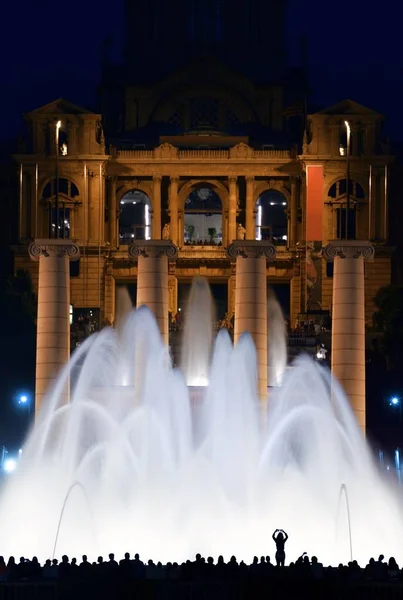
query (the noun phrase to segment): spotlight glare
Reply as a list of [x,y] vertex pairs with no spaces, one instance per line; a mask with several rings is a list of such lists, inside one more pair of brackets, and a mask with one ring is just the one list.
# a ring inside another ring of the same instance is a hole
[[9,474],[15,471],[17,464],[16,460],[12,458],[10,458],[5,460],[3,465],[3,469],[5,473]]

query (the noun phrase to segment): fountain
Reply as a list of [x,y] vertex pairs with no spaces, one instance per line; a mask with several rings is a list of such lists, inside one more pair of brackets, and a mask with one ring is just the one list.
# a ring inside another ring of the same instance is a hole
[[287,333],[283,313],[274,291],[270,287],[268,293],[267,312],[268,334],[268,387],[280,386],[287,364],[287,350],[286,337]]
[[[252,339],[246,333],[234,348],[226,330],[220,331],[214,342],[204,397],[196,417],[192,413],[188,387],[190,373],[206,376],[211,313],[207,319],[203,302],[211,306],[204,282],[196,282],[193,312],[197,328],[185,341],[189,350],[201,341],[195,336],[205,336],[201,349],[203,361],[188,361],[186,375],[171,367],[168,351],[164,346],[154,318],[145,306],[126,317],[122,333],[108,327],[88,339],[78,348],[45,401],[26,444],[18,470],[10,478],[0,498],[0,527],[3,555],[36,555],[42,560],[52,556],[53,550],[73,556],[131,552],[139,552],[143,558],[165,561],[184,560],[198,552],[216,557],[221,554],[251,561],[254,555],[265,555],[273,552],[272,531],[280,526],[288,532],[287,560],[294,560],[304,551],[318,556],[326,564],[350,561],[350,548],[361,563],[382,552],[403,561],[401,504],[395,491],[379,475],[344,394],[328,372],[307,357],[300,358],[271,392],[267,421],[262,422],[256,388],[256,354]],[[339,497],[343,488],[347,504],[348,511],[344,510]],[[70,404],[64,404],[66,387],[70,386]],[[198,420],[198,434],[195,438],[192,420]]]
[[181,357],[181,369],[185,377],[187,385],[191,387],[203,387],[207,385],[213,339],[214,304],[209,285],[207,279],[203,277],[195,277],[193,280],[185,312],[185,317]]

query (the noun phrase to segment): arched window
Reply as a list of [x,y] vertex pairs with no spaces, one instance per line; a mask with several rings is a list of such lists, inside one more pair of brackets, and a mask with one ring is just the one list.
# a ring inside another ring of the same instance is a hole
[[260,195],[256,204],[256,240],[270,240],[279,245],[286,245],[287,241],[287,199],[282,193],[276,190],[267,190]]
[[120,201],[119,226],[119,241],[121,245],[129,244],[135,240],[147,240],[151,239],[151,204],[147,195],[141,190],[134,189],[124,194]]
[[[334,208],[336,215],[336,235],[337,239],[345,239],[346,235],[346,226],[347,222],[346,203],[347,179],[341,179],[334,183],[330,188],[328,194],[328,201],[331,205],[335,205]],[[365,198],[365,193],[361,185],[357,182],[349,179],[349,192],[350,208],[348,216],[348,237],[354,239],[356,235],[356,212],[359,205]]]
[[[54,179],[45,185],[42,195],[42,201],[48,205],[49,213],[49,233],[51,237],[69,238],[71,235],[71,212],[78,203],[79,190],[75,184],[68,179],[64,178],[59,178],[58,180]],[[58,230],[58,234],[56,237],[56,227]],[[56,207],[56,202],[58,205],[58,211]]]
[[184,231],[184,238],[185,244],[200,245],[222,245],[222,207],[220,198],[208,184],[204,184],[192,190],[185,202]]

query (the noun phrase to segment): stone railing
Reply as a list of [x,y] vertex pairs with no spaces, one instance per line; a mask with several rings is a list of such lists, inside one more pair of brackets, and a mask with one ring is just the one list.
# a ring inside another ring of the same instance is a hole
[[178,256],[180,259],[191,260],[201,260],[205,259],[210,260],[227,260],[226,251],[223,246],[211,246],[183,245],[179,250]]
[[290,159],[292,155],[291,150],[257,150],[250,148],[244,152],[234,152],[233,149],[224,150],[210,149],[196,149],[182,150],[172,147],[171,152],[161,152],[159,147],[153,150],[116,150],[112,155],[118,159],[133,159],[139,161],[162,160],[168,159],[183,160],[198,160],[202,159],[223,161],[232,160],[247,160],[251,159],[258,160],[285,159]]

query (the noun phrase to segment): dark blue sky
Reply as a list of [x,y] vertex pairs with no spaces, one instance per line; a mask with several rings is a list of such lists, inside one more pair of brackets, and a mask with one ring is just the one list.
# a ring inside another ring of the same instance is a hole
[[[108,2],[104,0],[72,0],[68,3],[49,3],[44,0],[22,0],[7,5],[7,22],[3,11],[3,25],[0,37],[0,55],[2,59],[2,90],[0,108],[8,117],[2,121],[0,135],[2,139],[12,136],[17,132],[22,113],[63,96],[78,104],[89,105],[94,97],[94,90],[99,78],[99,67],[104,37],[112,32],[114,39],[114,55],[118,56],[123,40],[123,0]],[[401,118],[402,64],[399,51],[402,22],[397,18],[395,0],[384,0],[381,5],[367,6],[363,0],[342,0],[337,3],[329,3],[322,0],[288,0],[287,36],[291,61],[297,62],[300,35],[305,34],[309,41],[309,59],[314,100],[321,105],[331,104],[347,96],[387,115],[387,131],[393,138],[403,141],[403,122]],[[268,37],[274,24],[268,23]],[[133,24],[133,37],[137,27]]]

